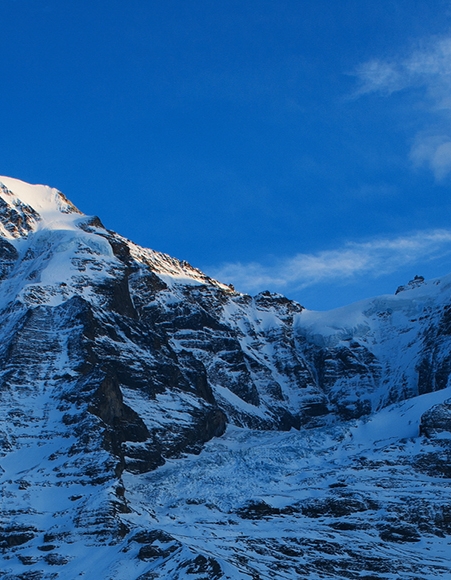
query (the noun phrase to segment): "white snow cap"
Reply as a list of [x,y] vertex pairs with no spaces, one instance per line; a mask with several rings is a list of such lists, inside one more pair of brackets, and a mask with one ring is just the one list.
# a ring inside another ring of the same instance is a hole
[[17,179],[8,177],[0,176],[0,197],[11,207],[17,210],[24,205],[31,207],[34,211],[38,213],[42,222],[36,229],[71,229],[76,227],[75,223],[80,216],[81,212],[57,189],[43,185],[32,185]]

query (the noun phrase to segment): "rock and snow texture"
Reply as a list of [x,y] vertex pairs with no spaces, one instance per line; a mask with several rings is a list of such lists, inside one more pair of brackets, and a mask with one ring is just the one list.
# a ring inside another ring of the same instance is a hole
[[451,447],[451,276],[433,281],[415,279],[391,296],[382,296],[330,312],[312,312],[280,295],[264,292],[254,297],[241,294],[183,262],[136,245],[104,227],[98,218],[84,215],[55,189],[0,177],[0,481],[2,501],[0,515],[0,577],[7,579],[174,579],[365,578],[422,579],[451,577],[451,505],[449,498]]

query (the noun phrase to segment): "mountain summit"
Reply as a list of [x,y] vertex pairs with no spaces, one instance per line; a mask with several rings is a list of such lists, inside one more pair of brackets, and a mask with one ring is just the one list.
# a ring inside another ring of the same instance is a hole
[[149,579],[390,578],[430,578],[449,575],[451,422],[451,277],[402,285],[395,295],[378,297],[330,312],[313,312],[278,294],[263,292],[253,298],[209,277],[187,263],[137,245],[104,227],[99,218],[84,215],[57,190],[0,177],[0,484],[2,489],[0,577],[7,579]]

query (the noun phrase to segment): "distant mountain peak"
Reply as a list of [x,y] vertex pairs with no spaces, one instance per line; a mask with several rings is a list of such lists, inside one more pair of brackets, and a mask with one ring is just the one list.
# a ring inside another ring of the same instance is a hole
[[424,276],[419,275],[415,275],[413,279],[411,280],[405,285],[398,286],[397,290],[396,290],[395,294],[397,294],[404,291],[409,290],[416,288],[417,288],[423,284],[424,284],[425,280]]

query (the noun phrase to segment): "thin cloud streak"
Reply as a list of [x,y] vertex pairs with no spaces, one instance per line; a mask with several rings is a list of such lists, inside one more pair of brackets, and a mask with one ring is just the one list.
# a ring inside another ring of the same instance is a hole
[[436,181],[441,182],[451,173],[451,37],[434,38],[413,51],[409,55],[386,60],[374,59],[361,64],[354,73],[358,80],[359,86],[354,94],[355,99],[372,93],[377,93],[387,96],[400,91],[414,88],[423,90],[423,94],[417,103],[420,107],[427,106],[429,114],[436,118],[429,125],[415,135],[410,153],[410,159],[415,167],[428,167],[434,175]]
[[351,282],[362,276],[375,278],[395,272],[402,267],[436,259],[451,253],[451,230],[442,230],[419,231],[404,237],[378,239],[361,243],[352,242],[337,250],[328,250],[312,254],[299,254],[291,258],[281,260],[271,265],[265,265],[255,262],[246,264],[240,263],[228,263],[216,269],[208,269],[210,275],[224,282],[233,283],[238,290],[252,293],[268,289],[282,290],[287,287],[299,290],[319,284]]
[[[400,57],[387,61],[376,59],[363,63],[357,67],[355,74],[359,80],[360,86],[356,92],[356,96],[377,92],[389,94],[414,86],[425,86],[434,93],[435,98],[437,98],[436,90],[440,93],[444,84],[448,89],[451,82],[449,77],[451,73],[451,38],[442,38],[432,40],[426,45],[418,49],[413,50],[407,57]],[[447,99],[438,99],[437,105],[442,105],[449,109],[450,104]]]

